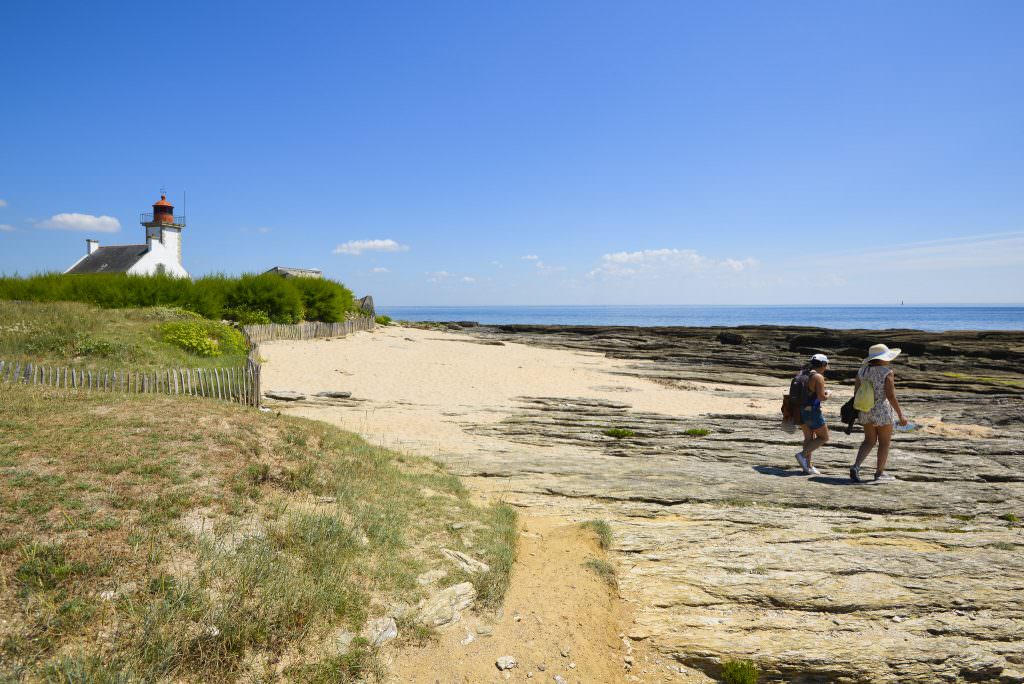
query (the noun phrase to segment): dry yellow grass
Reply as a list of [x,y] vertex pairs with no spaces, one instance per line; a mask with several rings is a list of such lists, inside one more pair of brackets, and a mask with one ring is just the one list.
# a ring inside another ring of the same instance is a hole
[[[344,681],[380,671],[373,650],[360,642],[346,655],[331,652],[332,634],[340,629],[357,631],[364,621],[398,604],[414,604],[425,591],[414,580],[419,573],[443,564],[438,546],[467,550],[491,565],[491,572],[471,577],[485,603],[498,603],[508,583],[516,543],[515,514],[507,507],[474,507],[459,481],[430,460],[392,453],[327,425],[199,399],[136,395],[120,396],[20,386],[0,388],[0,616],[0,680],[120,682],[141,681],[270,681],[297,676],[308,681]],[[476,522],[472,550],[451,523]],[[408,637],[424,637],[410,625],[401,631]]]

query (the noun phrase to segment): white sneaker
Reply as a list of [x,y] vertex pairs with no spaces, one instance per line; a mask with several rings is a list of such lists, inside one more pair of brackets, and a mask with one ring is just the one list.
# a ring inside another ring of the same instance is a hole
[[892,482],[897,481],[896,477],[888,473],[879,473],[874,476],[874,482],[883,483],[888,482]]
[[814,475],[821,475],[821,473],[817,468],[813,466],[809,466],[808,470],[809,474]]
[[804,474],[810,474],[809,464],[806,458],[801,451],[795,456],[798,463]]

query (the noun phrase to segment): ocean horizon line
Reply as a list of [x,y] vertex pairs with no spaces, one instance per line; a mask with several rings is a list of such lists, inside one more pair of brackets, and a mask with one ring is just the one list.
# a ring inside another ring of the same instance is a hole
[[486,308],[490,309],[509,308],[523,309],[558,308],[607,308],[611,307],[622,308],[809,308],[813,309],[834,308],[972,308],[1024,308],[1024,302],[981,302],[969,303],[923,302],[919,303],[874,304],[870,303],[852,304],[835,304],[823,303],[807,304],[795,303],[773,304],[386,304],[385,308],[414,309],[424,308],[435,309],[473,309]]
[[572,325],[595,326],[681,327],[793,326],[838,329],[906,329],[927,331],[1024,330],[1024,306],[1011,304],[945,304],[833,305],[819,304],[810,305],[522,305],[403,306],[377,305],[377,311],[394,319],[428,322],[471,321],[485,325]]

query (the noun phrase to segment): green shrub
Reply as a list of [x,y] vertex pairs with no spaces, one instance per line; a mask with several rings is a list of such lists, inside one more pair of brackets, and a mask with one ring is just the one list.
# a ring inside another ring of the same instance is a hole
[[1002,520],[1013,523],[1020,522],[1020,517],[1013,513],[1006,513],[999,516]]
[[602,431],[604,435],[619,439],[632,437],[636,434],[633,430],[625,428],[609,428]]
[[710,429],[702,428],[691,428],[684,431],[685,435],[693,437],[702,437],[707,435],[711,433]]
[[119,274],[72,275],[49,273],[25,277],[0,277],[0,299],[42,302],[77,301],[104,308],[136,308],[155,307],[178,308],[194,312],[207,319],[219,320],[225,317],[248,323],[267,319],[279,323],[294,323],[305,319],[332,322],[343,320],[347,313],[357,311],[351,291],[341,283],[322,279],[283,278],[276,275],[246,275],[236,278],[223,275],[212,275],[193,280],[162,275],[146,276]]
[[376,315],[375,320],[376,324],[381,325],[390,325],[392,322],[392,317],[385,315]]
[[346,313],[355,309],[353,293],[339,284],[329,280],[314,278],[293,278],[286,281],[299,291],[305,311],[305,319],[327,322],[338,322],[344,320]]
[[724,661],[722,668],[721,681],[724,684],[757,684],[759,673],[755,664],[749,661],[736,660]]
[[167,322],[161,326],[162,339],[167,342],[198,356],[217,356],[244,352],[246,348],[245,339],[239,331],[221,323],[208,321]]
[[291,284],[294,280],[287,280],[275,275],[244,275],[236,281],[225,297],[225,309],[243,309],[264,312],[272,322],[288,324],[300,322],[304,317],[304,308],[300,291]]
[[223,314],[224,319],[234,321],[241,325],[270,324],[271,320],[267,312],[250,309],[246,307],[236,307],[223,310]]

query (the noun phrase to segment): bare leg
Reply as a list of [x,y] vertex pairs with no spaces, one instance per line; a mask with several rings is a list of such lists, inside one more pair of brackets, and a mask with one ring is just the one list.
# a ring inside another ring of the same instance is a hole
[[806,433],[803,450],[803,454],[807,459],[809,465],[812,465],[811,460],[813,451],[814,451],[829,441],[829,432],[826,424],[822,426],[811,432],[810,439],[808,439]]
[[878,441],[877,463],[876,468],[876,475],[884,472],[887,463],[893,430],[893,424],[886,425],[877,427]]
[[854,467],[859,468],[870,454],[878,441],[878,426],[871,424],[866,424],[863,426],[864,434],[864,438],[859,448]]
[[812,430],[805,424],[800,424],[799,426],[803,434],[803,442],[801,452],[802,454],[806,454],[806,451],[809,445],[813,440],[814,435]]

